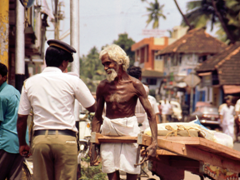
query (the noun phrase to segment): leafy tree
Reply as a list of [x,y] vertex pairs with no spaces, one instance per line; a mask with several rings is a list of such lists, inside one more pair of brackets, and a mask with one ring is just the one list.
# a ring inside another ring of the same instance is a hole
[[105,79],[105,74],[104,69],[99,58],[99,53],[96,47],[93,47],[89,52],[87,56],[82,56],[80,59],[80,74],[81,78],[86,84],[90,90],[90,91],[95,92],[96,92],[97,85],[98,85],[101,80]]
[[[214,23],[218,21],[218,18],[216,13],[213,7],[211,0],[198,0],[194,1],[191,1],[187,3],[187,12],[186,17],[192,26],[199,28],[206,27],[208,23],[211,23],[211,29],[213,29]],[[183,20],[182,24],[185,25],[186,25],[185,20]]]
[[177,0],[174,0],[174,2],[178,10],[182,16],[184,20],[184,22],[188,25],[189,29],[189,30],[193,29],[194,26],[191,25],[189,21],[180,8],[177,2]]
[[[195,0],[187,3],[187,12],[186,16],[190,23],[192,25],[199,28],[204,27],[206,27],[210,22],[212,30],[214,26],[218,28],[217,34],[221,40],[227,41],[226,40],[228,39],[232,44],[236,41],[240,40],[240,30],[239,26],[240,22],[239,21],[240,17],[239,13],[240,9],[240,2],[237,0]],[[181,23],[186,25],[185,20]]]
[[164,5],[160,5],[160,3],[156,0],[154,2],[150,2],[150,4],[148,1],[144,0],[141,1],[145,2],[144,1],[148,3],[149,5],[150,6],[146,8],[148,13],[148,18],[146,22],[147,23],[146,27],[147,26],[152,22],[153,22],[153,29],[157,29],[159,26],[159,19],[161,18],[166,19],[166,17],[163,13],[163,9]]
[[132,51],[131,50],[131,46],[136,42],[131,38],[129,38],[127,33],[122,33],[124,34],[119,34],[118,40],[114,40],[113,43],[119,45],[126,53],[129,57],[130,61],[130,66],[132,66],[133,65],[135,60],[134,59],[134,54],[136,54]]

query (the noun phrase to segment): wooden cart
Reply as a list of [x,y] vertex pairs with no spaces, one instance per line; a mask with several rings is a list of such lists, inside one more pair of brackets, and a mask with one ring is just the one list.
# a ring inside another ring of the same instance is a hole
[[[154,174],[155,174],[161,178],[161,180],[180,180],[184,179],[184,170],[189,171],[200,176],[202,180],[206,176],[211,179],[218,180],[238,180],[240,172],[240,152],[230,148],[206,139],[197,137],[162,137],[158,136],[158,148],[156,157],[150,159],[148,165],[148,169]],[[104,136],[98,133],[92,133],[91,142],[96,144],[105,143],[139,143],[139,150],[150,145],[152,141],[151,137],[147,135],[139,134],[138,137],[128,137],[130,136],[114,137]]]

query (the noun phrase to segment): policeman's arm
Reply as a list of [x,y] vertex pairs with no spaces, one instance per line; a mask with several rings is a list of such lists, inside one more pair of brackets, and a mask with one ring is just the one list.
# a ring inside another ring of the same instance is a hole
[[18,136],[19,142],[19,151],[20,155],[29,157],[29,151],[30,149],[26,142],[25,138],[26,136],[27,121],[28,115],[24,115],[18,114],[17,127]]
[[95,132],[100,132],[100,127],[103,121],[102,115],[105,101],[103,96],[102,93],[102,89],[104,88],[100,87],[103,85],[100,84],[97,89],[96,98],[97,99],[96,106],[96,110],[95,115],[92,122],[92,131]]
[[96,110],[96,101],[92,106],[88,107],[85,108],[90,112],[95,112]]

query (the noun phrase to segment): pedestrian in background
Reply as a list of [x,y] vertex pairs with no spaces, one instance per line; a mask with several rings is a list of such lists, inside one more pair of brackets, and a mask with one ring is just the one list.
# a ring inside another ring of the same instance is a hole
[[232,101],[231,97],[227,96],[225,99],[226,103],[226,105],[221,107],[220,114],[220,122],[223,132],[224,133],[229,135],[234,139],[232,140],[236,139],[234,137],[234,117],[235,113],[234,106],[232,106]]
[[77,146],[76,135],[77,131],[76,124],[74,117],[74,103],[76,98],[89,112],[95,112],[95,100],[84,82],[76,76],[65,73],[63,73],[68,66],[69,62],[73,62],[73,58],[72,53],[77,52],[74,48],[64,42],[57,40],[48,40],[49,47],[47,48],[45,58],[47,67],[40,73],[26,80],[22,89],[22,93],[19,106],[17,127],[20,146],[19,154],[28,156],[30,148],[26,143],[24,139],[27,121],[27,117],[32,107],[34,116],[33,137],[31,151],[33,158],[33,174],[35,180],[50,180],[55,179],[57,180],[76,179],[77,171]]
[[182,104],[182,112],[183,118],[183,122],[186,122],[188,119],[189,111],[189,107],[187,103],[188,102],[186,102]]
[[8,71],[6,66],[0,62],[0,180],[10,179],[13,180],[20,180],[22,177],[22,171],[23,157],[19,153],[19,144],[17,132],[17,119],[18,107],[20,99],[20,95],[19,91],[12,86],[7,83],[7,75]]
[[172,107],[169,101],[167,101],[164,97],[164,101],[161,103],[162,111],[162,123],[166,123],[171,121],[171,117],[170,117],[172,114]]
[[157,123],[161,123],[162,121],[162,116],[161,118],[162,114],[162,110],[161,101],[159,101],[158,108],[159,113],[158,114],[159,122]]

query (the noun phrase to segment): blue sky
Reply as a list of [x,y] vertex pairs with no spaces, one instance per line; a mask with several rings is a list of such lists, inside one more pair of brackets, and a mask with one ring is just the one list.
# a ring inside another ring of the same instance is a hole
[[[147,36],[142,35],[142,30],[146,28],[147,14],[146,8],[148,4],[139,0],[80,0],[80,55],[87,54],[92,47],[95,46],[100,50],[103,45],[110,44],[115,40],[118,39],[118,35],[126,32],[136,43]],[[167,18],[166,20],[160,18],[160,25],[159,29],[166,31],[172,29],[175,26],[180,25],[182,18],[180,14],[175,5],[173,0],[159,0],[160,4],[165,4],[163,11]],[[70,8],[69,0],[64,0],[65,5],[64,9],[65,15],[65,19],[61,21],[60,28],[61,28],[60,35],[65,32],[70,28],[70,19],[69,6]],[[186,3],[190,0],[178,0],[179,5],[184,13],[186,12]],[[54,37],[53,31],[47,31],[47,39],[55,38]],[[70,39],[68,35],[63,41],[70,43]],[[47,0],[50,6],[51,8],[51,1]],[[149,25],[146,29],[151,29],[151,25]],[[49,30],[53,29],[53,26],[49,26]],[[170,35],[166,32],[165,35],[167,36]],[[147,0],[150,2],[155,0]]]

